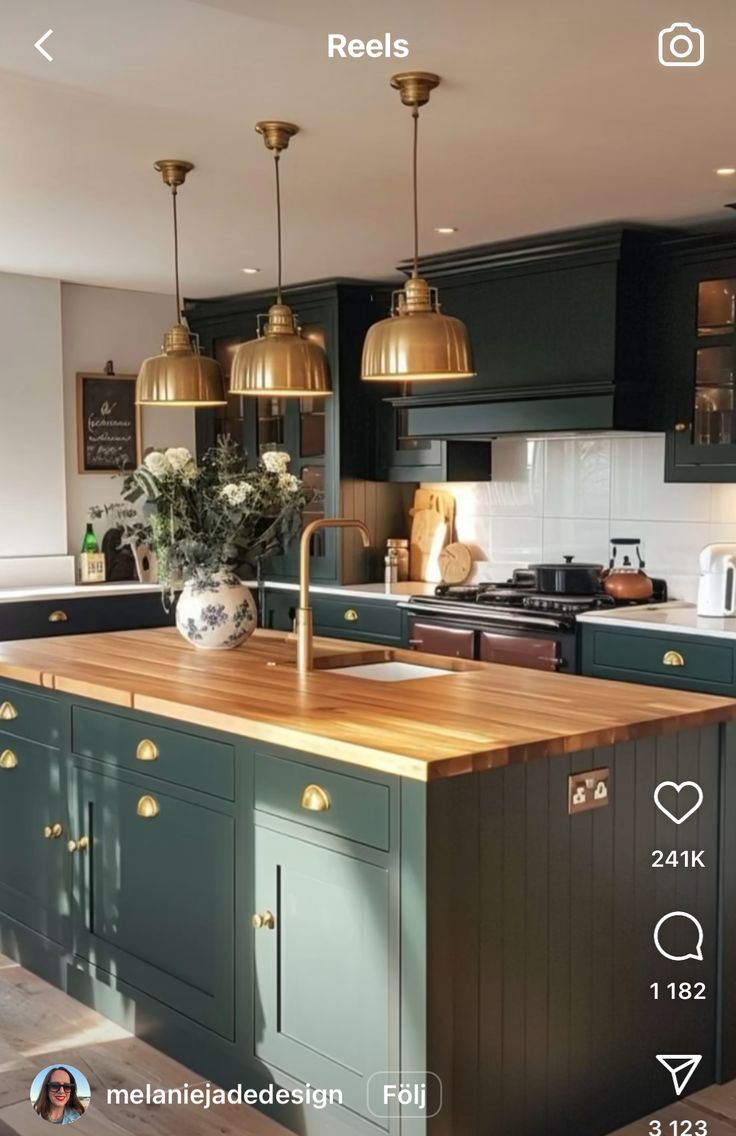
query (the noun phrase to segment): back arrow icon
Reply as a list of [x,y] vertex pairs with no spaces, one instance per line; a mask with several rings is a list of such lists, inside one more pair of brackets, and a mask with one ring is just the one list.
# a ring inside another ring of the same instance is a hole
[[53,29],[50,29],[35,42],[34,47],[49,61],[53,61],[53,57],[44,49],[43,44],[53,32]]

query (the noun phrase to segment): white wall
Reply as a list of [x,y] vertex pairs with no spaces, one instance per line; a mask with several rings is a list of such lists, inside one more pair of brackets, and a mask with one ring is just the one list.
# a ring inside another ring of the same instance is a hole
[[66,511],[60,291],[59,281],[0,273],[0,507],[0,559],[21,556],[53,556],[66,553]]
[[493,481],[442,486],[453,490],[457,503],[457,538],[476,547],[475,579],[505,580],[513,568],[541,561],[559,562],[568,553],[580,560],[607,564],[610,537],[640,537],[648,573],[667,579],[672,597],[695,601],[697,589],[698,554],[706,544],[719,541],[736,542],[736,484],[665,484],[663,436],[593,436],[569,438],[506,438],[493,443]]
[[[116,373],[137,373],[142,359],[159,352],[164,331],[174,322],[175,304],[170,296],[63,283],[61,290],[63,341],[64,402],[67,478],[68,544],[71,552],[79,551],[90,505],[102,505],[118,501],[122,479],[120,475],[79,474],[77,459],[76,392],[76,373],[85,370],[101,373],[107,360],[112,358]],[[179,445],[195,450],[194,411],[186,409],[143,408],[143,447]],[[99,538],[105,530],[100,522],[95,527]]]

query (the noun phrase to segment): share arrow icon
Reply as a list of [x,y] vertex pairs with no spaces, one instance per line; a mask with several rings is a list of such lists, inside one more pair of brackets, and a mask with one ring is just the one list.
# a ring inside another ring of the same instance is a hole
[[657,1059],[671,1074],[676,1094],[681,1095],[702,1059],[702,1055],[681,1055],[657,1055]]

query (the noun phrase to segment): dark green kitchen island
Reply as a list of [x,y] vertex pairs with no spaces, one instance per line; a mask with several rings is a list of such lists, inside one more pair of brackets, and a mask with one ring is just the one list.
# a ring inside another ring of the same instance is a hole
[[[343,1101],[323,1109],[297,1102],[268,1109],[289,1129],[312,1136],[599,1136],[674,1099],[673,1083],[656,1053],[699,1053],[703,1057],[687,1092],[734,1075],[733,1003],[723,919],[733,892],[728,810],[733,800],[735,700],[457,661],[319,640],[317,670],[300,678],[293,667],[294,645],[280,634],[261,632],[237,652],[198,653],[169,629],[0,644],[0,949],[220,1085],[338,1089]],[[653,947],[653,927],[669,911],[689,911],[703,925],[703,959],[670,962]],[[432,1119],[412,1105],[382,1117],[376,1084],[421,1080],[428,1069],[442,1080],[442,1108]],[[336,664],[367,663],[379,657],[453,669],[453,674],[388,683],[336,674]],[[679,825],[655,807],[653,790],[662,781],[696,781],[703,790],[702,806]],[[682,853],[702,849],[703,868],[653,869],[653,851]],[[587,772],[596,807],[570,814],[571,779]],[[666,996],[671,982],[690,985],[691,998]]]

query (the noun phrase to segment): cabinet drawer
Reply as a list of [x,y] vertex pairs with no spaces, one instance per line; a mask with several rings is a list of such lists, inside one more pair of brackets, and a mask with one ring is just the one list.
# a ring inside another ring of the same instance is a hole
[[656,677],[667,685],[686,687],[692,686],[696,689],[716,688],[725,693],[724,687],[732,687],[734,682],[734,652],[731,646],[713,642],[705,643],[686,636],[596,630],[593,635],[592,659],[594,668],[598,671],[602,669],[632,672],[637,680],[645,681],[645,676]]
[[0,735],[5,733],[38,742],[45,745],[56,747],[60,745],[61,729],[61,711],[59,703],[51,698],[29,692],[18,686],[0,684]]
[[389,850],[389,786],[351,776],[312,767],[257,751],[255,769],[255,805],[256,809],[341,837],[385,851]]
[[164,611],[159,592],[128,595],[82,597],[0,604],[0,640],[7,640],[154,627],[173,623],[174,614]]
[[399,642],[401,638],[401,612],[397,604],[391,600],[379,601],[371,604],[351,597],[336,599],[331,597],[313,596],[314,628],[317,634],[358,639],[368,638],[381,642]]
[[72,709],[72,749],[75,754],[148,775],[185,787],[215,795],[230,800],[234,800],[234,748],[225,743],[150,724],[144,720],[138,721],[74,705]]

